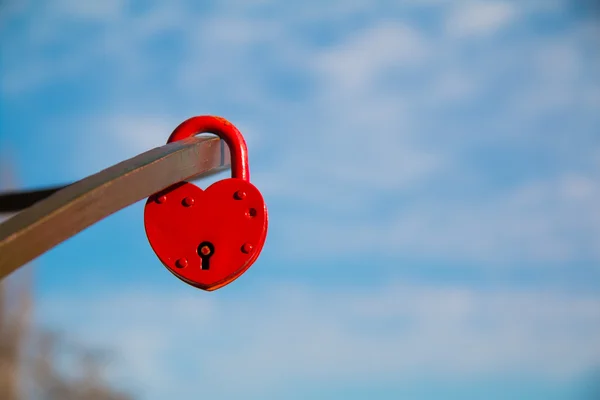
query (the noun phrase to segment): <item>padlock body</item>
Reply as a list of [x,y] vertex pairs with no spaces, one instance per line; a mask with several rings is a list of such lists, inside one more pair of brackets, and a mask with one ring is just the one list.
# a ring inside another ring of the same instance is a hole
[[[198,288],[209,291],[215,290],[235,280],[251,266],[260,254],[265,242],[268,225],[267,209],[262,194],[254,185],[244,179],[230,178],[216,182],[204,190],[189,182],[181,182],[151,196],[147,200],[144,212],[145,229],[150,244],[157,256],[169,271],[182,280]],[[200,247],[204,242],[212,245],[211,253],[206,257]]]

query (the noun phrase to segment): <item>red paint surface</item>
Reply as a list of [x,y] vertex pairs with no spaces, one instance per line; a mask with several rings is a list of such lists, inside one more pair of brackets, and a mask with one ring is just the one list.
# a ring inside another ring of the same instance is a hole
[[232,177],[250,181],[248,162],[248,155],[246,142],[242,135],[236,127],[224,118],[212,116],[195,116],[181,123],[173,132],[166,143],[169,143],[187,138],[202,133],[211,133],[217,135],[227,143],[231,153]]

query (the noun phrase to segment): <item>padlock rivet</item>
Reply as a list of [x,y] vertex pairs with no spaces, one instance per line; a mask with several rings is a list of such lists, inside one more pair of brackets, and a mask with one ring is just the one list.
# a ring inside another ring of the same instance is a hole
[[159,196],[156,200],[157,203],[162,204],[166,202],[167,198],[165,195],[160,195],[162,196]]
[[181,258],[176,261],[176,266],[179,268],[185,268],[188,264],[188,262],[186,258]]
[[194,198],[190,197],[185,197],[182,202],[184,206],[189,207],[193,205],[195,201]]
[[246,196],[246,192],[239,190],[240,191],[236,191],[234,195],[234,198],[238,200],[243,200]]
[[253,249],[253,248],[252,244],[248,243],[245,243],[242,247],[242,252],[247,254],[251,252]]

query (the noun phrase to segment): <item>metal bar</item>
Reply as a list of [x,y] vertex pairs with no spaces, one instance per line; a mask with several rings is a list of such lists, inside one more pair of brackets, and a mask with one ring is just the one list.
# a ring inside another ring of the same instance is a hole
[[197,136],[168,144],[146,152],[65,187],[18,213],[0,225],[0,280],[4,278],[17,269],[65,240],[104,218],[161,190],[181,181],[212,175],[230,167],[229,151],[225,151],[226,144],[218,138],[214,137]]
[[58,191],[66,187],[67,185],[59,186],[42,189],[25,191],[13,191],[0,193],[0,213],[12,213],[20,211],[48,197]]

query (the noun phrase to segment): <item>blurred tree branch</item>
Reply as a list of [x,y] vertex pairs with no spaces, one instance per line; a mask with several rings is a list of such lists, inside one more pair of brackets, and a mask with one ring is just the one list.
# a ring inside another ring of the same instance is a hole
[[[131,397],[118,391],[102,379],[102,360],[105,353],[90,349],[71,346],[66,348],[64,336],[36,326],[32,324],[33,292],[33,268],[29,264],[0,282],[0,399],[5,400],[131,400]],[[2,163],[0,178],[0,187],[5,188],[13,183],[10,165],[0,159]],[[68,360],[72,368],[60,368],[64,359]]]

